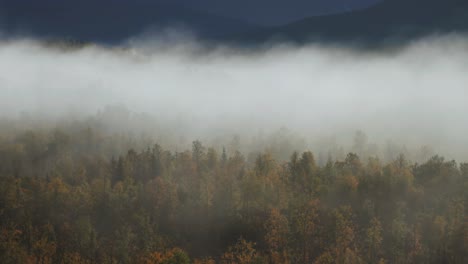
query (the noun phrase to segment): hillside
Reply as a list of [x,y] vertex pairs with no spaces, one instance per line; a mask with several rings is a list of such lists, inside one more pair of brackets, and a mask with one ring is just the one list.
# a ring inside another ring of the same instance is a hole
[[7,0],[0,0],[0,30],[11,35],[24,35],[42,38],[64,38],[95,42],[110,43],[120,42],[149,30],[157,31],[169,27],[174,27],[187,29],[206,39],[216,39],[226,35],[242,32],[254,29],[253,25],[237,20],[192,10],[184,7],[142,0],[133,2],[104,0],[100,1],[64,1],[50,0],[33,2],[24,0],[15,1]]
[[412,39],[428,34],[462,32],[468,30],[468,1],[456,0],[441,1],[437,0],[415,0],[411,1],[395,0],[387,0],[381,3],[362,10],[332,15],[311,17],[285,25],[265,30],[261,30],[242,35],[240,39],[245,40],[264,41],[272,38],[303,42],[309,40],[334,41],[360,41],[366,43],[374,43],[391,42]]

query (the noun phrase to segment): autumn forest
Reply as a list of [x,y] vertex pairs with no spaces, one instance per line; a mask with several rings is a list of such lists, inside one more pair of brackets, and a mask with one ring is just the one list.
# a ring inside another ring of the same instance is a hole
[[326,162],[318,162],[314,150],[286,153],[287,159],[282,159],[266,150],[255,153],[242,153],[231,145],[213,147],[195,139],[189,148],[176,150],[164,148],[160,142],[143,142],[139,136],[106,132],[82,122],[72,122],[66,129],[58,126],[13,127],[3,120],[0,142],[0,258],[2,263],[146,263],[162,264],[205,263],[245,264],[254,263],[467,263],[468,257],[468,163],[460,163],[434,155],[422,162],[412,162],[403,153],[383,162],[378,156],[350,153],[341,158],[330,157]]

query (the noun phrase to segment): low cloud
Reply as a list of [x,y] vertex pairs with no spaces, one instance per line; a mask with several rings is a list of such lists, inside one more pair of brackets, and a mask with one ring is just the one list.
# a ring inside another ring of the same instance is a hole
[[109,48],[94,46],[73,49],[46,45],[30,40],[7,41],[0,44],[0,116],[14,118],[24,111],[40,116],[58,117],[72,113],[79,116],[91,115],[109,105],[123,105],[135,113],[146,113],[162,120],[179,120],[184,123],[184,131],[187,137],[199,137],[204,133],[256,135],[260,131],[267,131],[285,127],[299,134],[309,142],[324,138],[350,138],[357,129],[365,131],[370,141],[382,144],[390,140],[410,146],[431,145],[438,152],[450,158],[467,159],[468,136],[468,40],[460,36],[445,36],[423,39],[397,50],[379,50],[365,51],[342,47],[331,48],[318,45],[300,46],[276,45],[254,51],[229,47],[206,48],[200,43],[183,41],[167,42],[137,40],[124,47]]

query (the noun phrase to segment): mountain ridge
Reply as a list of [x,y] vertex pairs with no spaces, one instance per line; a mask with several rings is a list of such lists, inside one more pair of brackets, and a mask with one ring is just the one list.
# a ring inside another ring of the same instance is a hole
[[52,0],[44,0],[40,2],[28,0],[0,0],[0,30],[7,35],[23,35],[41,38],[73,39],[86,42],[117,44],[148,31],[158,36],[164,29],[173,27],[186,29],[203,41],[239,45],[261,44],[274,40],[301,43],[312,41],[341,43],[358,42],[366,45],[403,43],[429,34],[468,32],[468,0],[462,0],[386,0],[366,8],[342,13],[308,17],[284,25],[268,27],[214,14],[197,11],[177,4],[165,4],[163,0],[136,0],[129,4],[128,0],[84,0],[80,1]]
[[310,17],[285,25],[268,29],[263,31],[250,32],[239,38],[262,42],[273,39],[278,39],[297,42],[317,41],[330,42],[350,42],[373,43],[396,42],[414,39],[422,36],[439,33],[468,32],[468,1],[456,0],[439,1],[435,0],[414,0],[410,1],[396,0],[386,0],[380,3],[365,9],[345,13]]
[[143,33],[148,30],[169,28],[182,26],[182,28],[192,30],[194,34],[205,39],[218,39],[230,34],[249,31],[258,26],[238,20],[201,12],[182,7],[139,0],[128,6],[125,1],[115,1],[111,6],[105,1],[98,1],[94,3],[90,1],[75,2],[74,4],[52,0],[24,4],[20,2],[0,0],[0,27],[5,32],[11,35],[24,35],[42,38],[68,38],[83,41],[110,43],[118,43],[135,36]]

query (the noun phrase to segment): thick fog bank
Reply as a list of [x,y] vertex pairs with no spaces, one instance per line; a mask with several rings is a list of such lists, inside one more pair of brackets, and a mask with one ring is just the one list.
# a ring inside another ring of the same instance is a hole
[[[170,47],[153,42],[141,42],[133,47],[109,49],[93,46],[75,49],[51,47],[31,41],[11,41],[0,44],[0,117],[15,119],[24,111],[39,117],[62,117],[66,115],[83,116],[94,114],[108,105],[123,105],[135,113],[145,113],[157,120],[159,126],[170,125],[173,133],[190,139],[238,135],[254,136],[286,127],[314,146],[352,138],[357,129],[367,132],[369,143],[386,144],[390,140],[399,144],[417,147],[429,144],[437,152],[452,158],[468,160],[468,40],[458,35],[421,40],[398,51],[365,52],[344,48],[330,48],[312,45],[303,47],[275,46],[264,50],[250,51],[219,47],[208,51],[195,43],[182,43]],[[117,118],[113,122],[126,126],[124,118]]]

